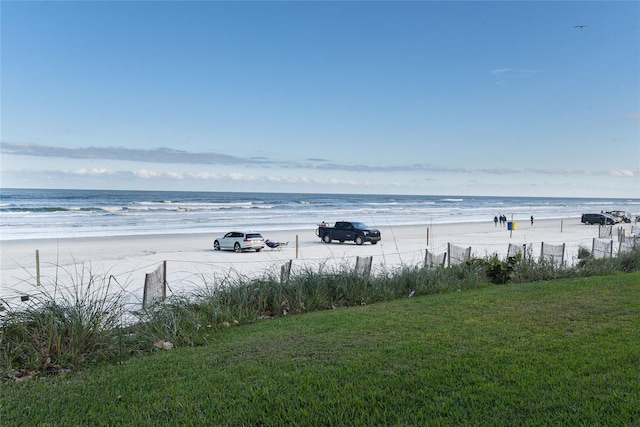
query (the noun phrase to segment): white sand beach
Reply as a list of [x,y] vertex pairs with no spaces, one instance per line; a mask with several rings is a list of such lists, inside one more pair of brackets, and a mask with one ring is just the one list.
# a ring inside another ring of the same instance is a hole
[[[493,222],[380,227],[383,241],[376,245],[366,244],[359,246],[352,243],[322,243],[315,233],[315,228],[263,233],[265,238],[289,244],[279,250],[266,247],[260,253],[252,252],[213,251],[214,234],[174,234],[89,238],[54,239],[1,241],[1,266],[0,297],[11,304],[25,294],[33,294],[42,288],[50,292],[55,286],[68,289],[80,283],[87,284],[90,275],[99,279],[95,282],[100,285],[101,278],[111,278],[112,287],[124,288],[133,300],[141,300],[145,276],[166,261],[169,293],[187,292],[208,283],[215,283],[230,275],[257,276],[270,272],[278,275],[282,265],[292,259],[292,272],[304,268],[338,268],[355,265],[357,256],[373,256],[373,272],[407,266],[422,265],[426,249],[435,254],[446,253],[448,244],[472,248],[472,256],[481,257],[496,254],[502,258],[506,257],[509,244],[530,244],[534,258],[540,257],[541,244],[566,245],[565,260],[570,265],[574,263],[580,246],[591,249],[593,239],[598,237],[598,226],[581,225],[579,217],[566,219],[518,222],[515,230],[509,231],[506,226],[495,226]],[[632,224],[614,225],[614,249],[617,245],[616,230],[621,227],[630,235]],[[39,256],[41,287],[37,286],[36,250]]]

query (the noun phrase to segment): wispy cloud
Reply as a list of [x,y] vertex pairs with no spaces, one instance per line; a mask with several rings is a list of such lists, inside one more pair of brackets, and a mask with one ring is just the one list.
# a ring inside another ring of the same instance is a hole
[[149,150],[120,147],[94,147],[72,148],[49,146],[37,144],[17,144],[2,142],[0,146],[1,152],[5,154],[28,156],[77,159],[101,159],[131,161],[154,163],[210,164],[244,164],[248,163],[259,164],[265,161],[260,158],[243,158],[217,153],[192,153],[163,147]]
[[519,69],[505,68],[500,68],[489,71],[491,74],[499,78],[495,83],[498,85],[502,85],[511,80],[512,79],[531,77],[536,75],[540,73],[540,71],[536,70]]
[[283,176],[270,176],[266,178],[268,182],[282,184],[282,183],[291,184],[314,184],[338,186],[341,185],[347,185],[368,186],[379,185],[379,183],[375,183],[367,180],[363,181],[362,180],[342,179],[332,178],[324,179],[310,178],[305,176],[301,177]]
[[236,173],[218,174],[206,172],[188,173],[172,172],[174,171],[165,172],[161,172],[145,169],[141,169],[132,171],[120,173],[123,175],[131,175],[138,178],[145,179],[157,179],[186,180],[188,179],[202,181],[233,181],[237,182],[242,181],[247,182],[257,180],[254,176],[241,173]]
[[540,73],[540,71],[536,70],[520,69],[503,68],[491,70],[491,74],[501,76],[531,76],[536,75]]
[[77,175],[93,176],[108,175],[113,175],[114,173],[113,171],[105,168],[79,168],[77,169],[63,169],[62,172],[66,174]]
[[520,174],[524,173],[521,170],[509,168],[492,168],[488,169],[479,169],[475,172],[486,173],[484,174],[505,175]]
[[624,177],[635,177],[640,172],[629,170],[595,170],[591,171],[576,169],[565,168],[555,169],[540,169],[530,168],[524,171],[535,174],[546,175],[577,176],[584,175],[605,176]]
[[577,169],[563,168],[549,169],[533,168],[529,168],[525,171],[533,174],[550,175],[567,175],[565,176],[574,175],[588,175],[594,173],[592,172]]
[[613,176],[628,177],[634,177],[635,175],[636,174],[632,171],[628,170],[610,170],[609,173],[609,175]]
[[[176,165],[188,164],[240,166],[251,166],[265,168],[288,170],[342,171],[368,173],[414,173],[441,174],[483,174],[512,176],[526,173],[544,175],[596,175],[622,177],[634,177],[640,174],[640,170],[586,170],[565,168],[557,169],[531,168],[523,170],[512,168],[470,168],[448,167],[419,163],[387,166],[337,163],[322,159],[307,159],[301,162],[284,162],[263,157],[257,158],[243,158],[217,153],[209,153],[191,152],[162,148],[146,150],[118,147],[96,148],[70,148],[47,146],[32,144],[20,144],[0,143],[2,154],[76,159],[136,161],[140,163],[172,164]],[[243,173],[216,174],[204,171],[183,173],[177,171],[161,172],[148,168],[117,172],[104,168],[61,169],[61,174],[93,176],[125,175],[142,179],[168,178],[174,180],[182,180],[186,179],[203,180],[251,181],[259,178]],[[270,176],[269,180],[297,180],[301,178],[289,178]],[[325,183],[332,183],[332,180],[326,180]]]
[[131,172],[135,177],[146,179],[150,179],[163,177],[167,177],[176,179],[180,179],[180,174],[169,174],[161,172],[154,171],[146,169],[138,169],[140,170],[135,170]]
[[[390,166],[365,165],[333,163],[325,159],[308,159],[302,162],[274,160],[264,157],[249,157],[245,158],[210,152],[190,152],[166,148],[146,149],[134,149],[123,147],[107,147],[71,148],[41,145],[37,144],[16,144],[1,142],[0,150],[3,154],[52,158],[63,158],[80,160],[91,159],[130,161],[145,163],[221,165],[246,165],[268,167],[277,167],[289,169],[317,169],[331,171],[370,172],[398,172],[413,171],[470,173],[474,171],[463,169],[448,169],[433,165],[421,164]],[[151,177],[151,171],[141,169],[134,174],[139,177]]]

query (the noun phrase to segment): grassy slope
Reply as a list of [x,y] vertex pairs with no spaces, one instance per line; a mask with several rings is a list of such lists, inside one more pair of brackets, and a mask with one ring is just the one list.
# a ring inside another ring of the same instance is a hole
[[514,425],[531,424],[640,425],[640,273],[621,275],[521,285],[493,286],[474,291],[411,298],[385,303],[269,320],[250,326],[236,327],[212,336],[212,342],[205,347],[178,349],[156,355],[131,359],[122,365],[91,369],[63,378],[0,386],[0,425],[158,424],[259,425],[428,425],[443,424]]

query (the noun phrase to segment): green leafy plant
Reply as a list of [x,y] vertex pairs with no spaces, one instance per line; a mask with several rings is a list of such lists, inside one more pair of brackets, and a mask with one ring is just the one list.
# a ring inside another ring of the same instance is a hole
[[478,259],[480,258],[473,259],[467,262],[468,265],[473,266],[473,265],[482,267],[485,271],[485,275],[490,282],[496,284],[507,284],[511,279],[515,268],[522,258],[522,255],[518,253],[514,256],[509,257],[505,260],[501,260],[495,255],[489,259]]

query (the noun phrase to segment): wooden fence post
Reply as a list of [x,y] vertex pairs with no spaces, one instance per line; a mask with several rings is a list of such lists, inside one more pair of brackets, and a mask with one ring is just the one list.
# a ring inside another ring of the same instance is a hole
[[37,248],[35,253],[36,257],[36,274],[37,286],[39,286],[41,285],[40,266],[40,260],[39,251]]
[[167,278],[167,261],[165,260],[164,259],[163,263],[162,282],[163,280],[162,286],[163,284],[162,292],[162,296],[163,300],[166,299]]

